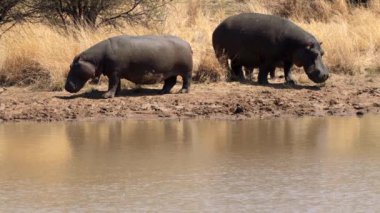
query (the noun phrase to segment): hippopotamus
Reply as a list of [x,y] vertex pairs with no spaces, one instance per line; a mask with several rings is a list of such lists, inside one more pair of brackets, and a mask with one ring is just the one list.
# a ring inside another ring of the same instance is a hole
[[224,65],[228,65],[228,60],[231,60],[231,74],[237,76],[241,79],[243,76],[242,67],[246,67],[249,72],[254,68],[259,68],[258,81],[259,84],[268,84],[268,73],[274,74],[275,67],[284,67],[285,81],[290,84],[294,84],[295,82],[291,74],[291,69],[294,64],[299,67],[303,67],[308,77],[315,83],[322,83],[328,79],[329,73],[322,60],[324,52],[319,41],[311,34],[307,32],[289,20],[277,16],[254,13],[243,13],[241,14],[229,17],[219,24],[213,33],[212,38],[213,47],[217,58]]
[[122,35],[109,38],[98,43],[84,51],[74,58],[70,68],[65,86],[66,90],[71,93],[78,92],[85,84],[88,80],[92,79],[96,81],[101,75],[107,76],[109,81],[108,91],[103,94],[103,98],[112,98],[120,92],[120,79],[124,78],[137,84],[154,84],[164,81],[164,85],[160,93],[162,94],[169,93],[172,88],[176,83],[177,76],[181,76],[183,80],[182,88],[180,92],[185,93],[189,92],[190,83],[192,74],[193,63],[192,56],[192,50],[188,42],[174,36],[158,36],[153,35],[145,36],[132,36]]

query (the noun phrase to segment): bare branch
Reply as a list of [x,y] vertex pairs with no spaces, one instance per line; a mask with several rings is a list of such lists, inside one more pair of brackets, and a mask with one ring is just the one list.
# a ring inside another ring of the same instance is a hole
[[[1,0],[0,11],[0,26],[9,23],[20,22],[21,20],[31,22],[50,23],[55,26],[65,29],[70,25],[78,27],[83,26],[88,26],[92,28],[109,25],[116,26],[126,21],[132,23],[140,23],[147,24],[152,22],[152,20],[159,20],[162,16],[161,9],[173,0],[48,0]],[[4,2],[10,4],[2,4]]]
[[97,25],[97,26],[101,26],[103,24],[111,22],[116,19],[121,18],[127,16],[134,10],[138,7],[141,2],[141,0],[135,0],[133,4],[130,9],[124,12],[118,14],[114,16],[107,18],[106,18]]

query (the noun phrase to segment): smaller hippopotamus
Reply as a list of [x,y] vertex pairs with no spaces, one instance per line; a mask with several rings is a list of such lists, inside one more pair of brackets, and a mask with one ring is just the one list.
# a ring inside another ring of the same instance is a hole
[[121,36],[111,37],[96,44],[75,57],[70,67],[65,87],[68,92],[73,93],[78,92],[85,84],[88,80],[92,79],[96,81],[102,74],[107,76],[109,80],[108,91],[103,94],[103,98],[112,98],[120,92],[120,79],[124,78],[138,84],[154,84],[164,81],[164,85],[160,93],[162,94],[169,93],[172,88],[176,83],[177,76],[181,76],[183,80],[183,85],[180,93],[188,93],[192,74],[193,63],[192,56],[192,50],[188,42],[174,36],[129,36],[123,35]]

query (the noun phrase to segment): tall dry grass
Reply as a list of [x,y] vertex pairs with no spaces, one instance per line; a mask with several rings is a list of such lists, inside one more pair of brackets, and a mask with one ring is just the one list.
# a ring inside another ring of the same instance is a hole
[[137,35],[150,34],[170,34],[179,36],[191,43],[194,53],[194,79],[203,82],[223,79],[226,72],[220,67],[214,55],[211,43],[211,35],[216,26],[225,18],[230,15],[249,11],[286,16],[312,33],[321,41],[326,52],[324,59],[327,66],[334,72],[354,74],[380,70],[380,0],[372,0],[367,7],[353,7],[342,0],[280,0],[276,1],[256,0],[211,0],[207,1],[195,0],[189,0],[169,6],[166,21],[152,29],[141,26],[131,26],[127,25],[118,29],[101,29],[94,31],[85,29],[77,30],[73,33],[63,33],[53,27],[41,24],[30,24],[20,25],[14,28],[0,39],[0,85],[32,85],[37,88],[48,89],[61,89],[70,64],[74,56],[99,41],[111,36],[123,34]]

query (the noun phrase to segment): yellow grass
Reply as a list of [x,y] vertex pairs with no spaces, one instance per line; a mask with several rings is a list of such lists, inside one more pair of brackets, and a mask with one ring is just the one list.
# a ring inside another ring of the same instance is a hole
[[226,73],[219,65],[214,55],[211,43],[211,35],[216,26],[225,18],[230,15],[250,11],[271,14],[278,14],[286,16],[313,34],[321,41],[326,52],[324,59],[327,66],[334,72],[353,74],[380,70],[380,0],[372,0],[367,8],[353,8],[343,0],[280,0],[276,1],[258,0],[235,1],[229,0],[211,0],[207,1],[195,0],[189,0],[169,7],[166,21],[153,29],[140,26],[125,26],[117,30],[101,29],[94,31],[83,29],[71,34],[60,32],[52,27],[41,24],[27,24],[17,26],[0,39],[0,85],[23,85],[34,84],[43,89],[61,89],[70,64],[74,56],[99,41],[111,36],[122,34],[136,35],[151,34],[169,34],[176,35],[188,41],[192,46],[194,54],[194,74],[200,81],[215,80],[223,79]]

